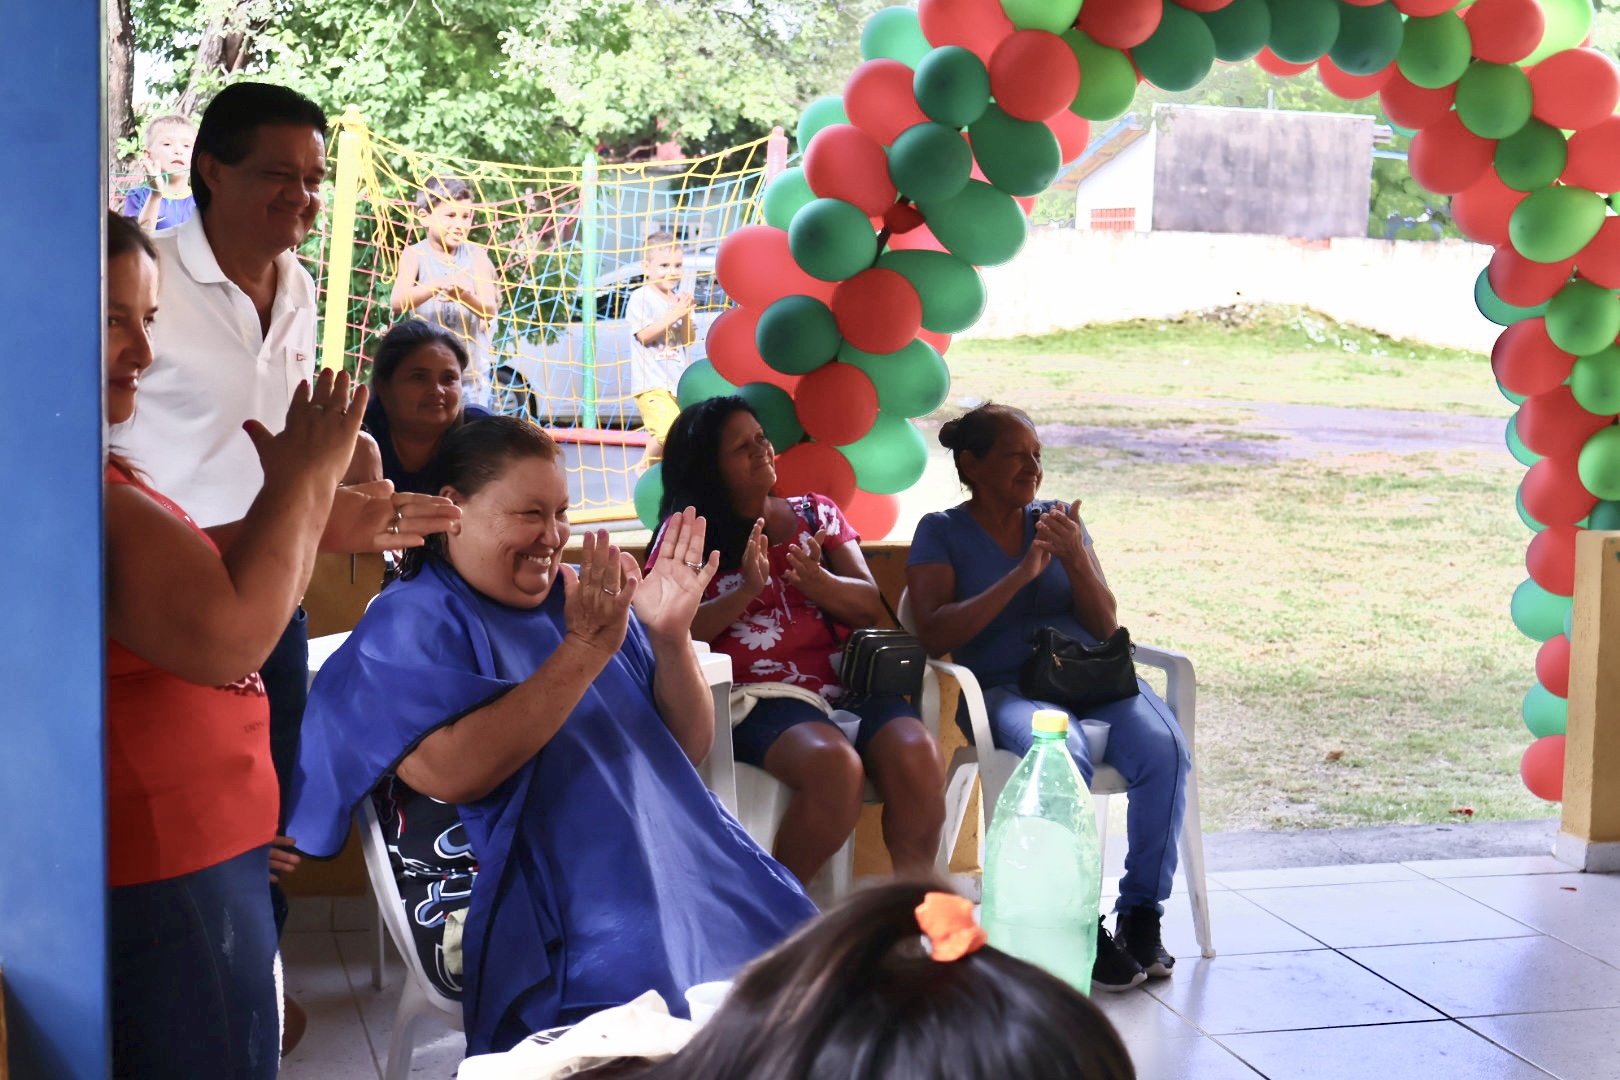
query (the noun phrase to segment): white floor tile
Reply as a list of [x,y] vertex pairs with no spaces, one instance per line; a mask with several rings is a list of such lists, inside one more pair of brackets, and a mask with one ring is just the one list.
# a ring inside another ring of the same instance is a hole
[[1414,880],[1251,890],[1244,894],[1248,899],[1323,943],[1335,948],[1344,948],[1534,935],[1534,930],[1431,879],[1418,878]]
[[1562,1080],[1620,1080],[1620,1008],[1563,1012],[1523,1014],[1470,1018],[1464,1022],[1470,1027]]
[[1620,968],[1620,876],[1567,872],[1519,877],[1448,880],[1447,885],[1458,892]]
[[1370,1078],[1422,1078],[1426,1080],[1546,1080],[1547,1074],[1454,1021],[1433,1022],[1225,1036],[1219,1041],[1270,1080],[1366,1080]]
[[1547,1012],[1620,1007],[1620,971],[1551,937],[1538,936],[1345,950],[1345,955],[1453,1018],[1513,1013]]
[[1382,863],[1378,864],[1352,864],[1317,867],[1304,867],[1270,870],[1226,871],[1209,875],[1231,890],[1245,890],[1412,880],[1421,879],[1423,875],[1399,863]]
[[1549,856],[1513,856],[1447,860],[1431,860],[1409,861],[1401,864],[1431,878],[1442,879],[1568,873],[1572,868]]

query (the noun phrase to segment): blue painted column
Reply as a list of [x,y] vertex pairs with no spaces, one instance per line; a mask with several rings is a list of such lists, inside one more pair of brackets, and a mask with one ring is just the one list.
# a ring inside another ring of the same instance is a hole
[[5,58],[0,64],[0,157],[12,191],[0,204],[0,292],[7,314],[6,391],[0,394],[0,461],[3,465],[7,550],[0,562],[0,595],[7,602],[0,623],[0,942],[12,1078],[106,1078],[109,1063],[105,947],[104,651],[101,524],[102,396],[102,260],[107,168],[104,146],[104,3],[7,3]]

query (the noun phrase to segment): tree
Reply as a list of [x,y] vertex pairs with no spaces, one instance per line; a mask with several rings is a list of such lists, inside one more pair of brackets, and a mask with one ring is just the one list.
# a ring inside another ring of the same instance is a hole
[[[573,163],[588,146],[641,142],[661,131],[677,133],[688,148],[716,148],[792,122],[808,99],[836,90],[857,61],[859,26],[884,0],[604,0],[586,5],[563,0],[412,0],[407,3],[336,0],[108,0],[109,6],[130,3],[135,33],[126,47],[114,40],[111,68],[128,65],[127,46],[150,56],[158,73],[147,88],[157,102],[201,105],[229,78],[243,75],[289,85],[309,95],[335,114],[350,102],[359,105],[373,128],[394,141],[440,155],[538,165]],[[128,92],[113,88],[114,130],[131,131]]]

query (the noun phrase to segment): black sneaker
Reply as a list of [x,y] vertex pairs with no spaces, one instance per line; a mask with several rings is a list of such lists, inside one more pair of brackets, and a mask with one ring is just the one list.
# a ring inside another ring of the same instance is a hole
[[1159,913],[1150,907],[1134,907],[1118,912],[1115,931],[1119,945],[1150,977],[1170,977],[1176,959],[1169,954],[1162,944]]
[[1141,967],[1108,932],[1104,918],[1100,917],[1098,926],[1097,953],[1092,975],[1092,988],[1113,992],[1121,992],[1134,987],[1145,981],[1146,975]]

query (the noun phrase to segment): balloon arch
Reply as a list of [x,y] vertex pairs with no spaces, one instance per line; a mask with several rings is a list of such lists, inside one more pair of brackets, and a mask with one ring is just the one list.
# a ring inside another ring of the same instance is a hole
[[[838,501],[861,533],[883,536],[897,520],[897,494],[920,479],[928,450],[914,423],[947,399],[949,340],[976,322],[986,301],[978,268],[1006,263],[1023,247],[1032,202],[1088,144],[1091,122],[1113,119],[1130,108],[1139,80],[1172,92],[1193,88],[1220,62],[1255,60],[1266,71],[1287,76],[1315,67],[1326,88],[1346,99],[1377,97],[1392,123],[1413,133],[1408,160],[1413,177],[1431,192],[1452,196],[1451,213],[1463,233],[1496,249],[1475,290],[1480,311],[1504,328],[1491,357],[1499,387],[1519,408],[1505,435],[1511,452],[1528,468],[1518,493],[1518,512],[1534,534],[1527,551],[1528,578],[1512,595],[1511,618],[1541,648],[1522,714],[1533,736],[1520,771],[1532,793],[1561,798],[1576,533],[1582,528],[1620,528],[1620,225],[1606,199],[1620,188],[1620,68],[1586,44],[1593,13],[1588,0],[960,0],[924,0],[876,12],[862,31],[860,63],[839,95],[812,102],[797,125],[803,164],[774,177],[763,194],[764,222],[731,233],[720,246],[716,276],[737,305],[708,331],[708,360],[692,365],[677,388],[681,405],[728,392],[748,398],[780,453],[778,492],[822,491]],[[655,467],[638,487],[637,509],[651,518],[661,485]]]

